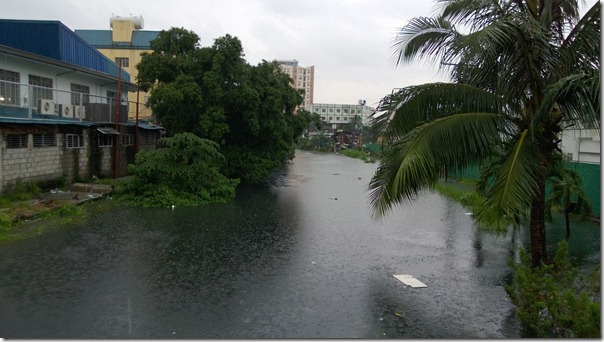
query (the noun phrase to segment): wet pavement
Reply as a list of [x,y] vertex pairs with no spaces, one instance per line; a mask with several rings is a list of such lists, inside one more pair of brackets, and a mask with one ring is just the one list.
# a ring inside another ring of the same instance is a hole
[[[115,207],[110,210],[92,210],[82,222],[65,224],[38,237],[0,245],[0,336],[6,338],[173,338],[500,338],[519,338],[519,326],[502,285],[509,273],[507,262],[522,237],[509,234],[499,237],[473,229],[471,218],[463,207],[434,193],[425,193],[418,201],[397,208],[380,222],[371,220],[367,197],[367,184],[377,166],[356,159],[298,151],[296,158],[269,187],[242,187],[232,203],[194,208],[156,209]],[[412,288],[393,278],[394,274],[410,274],[426,284],[426,288]]]

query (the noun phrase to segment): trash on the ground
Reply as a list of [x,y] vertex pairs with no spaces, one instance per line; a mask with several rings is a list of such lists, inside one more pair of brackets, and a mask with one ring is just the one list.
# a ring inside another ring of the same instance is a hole
[[416,288],[421,287],[426,287],[428,286],[411,275],[393,275],[393,276],[406,285]]
[[469,212],[464,214],[467,216],[473,216],[473,213]]
[[57,188],[54,189],[50,190],[51,195],[52,194],[56,194],[63,193],[65,192]]

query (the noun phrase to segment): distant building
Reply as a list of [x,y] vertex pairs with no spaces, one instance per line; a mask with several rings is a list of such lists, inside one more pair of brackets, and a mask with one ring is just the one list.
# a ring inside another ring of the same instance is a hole
[[321,104],[317,103],[307,106],[306,110],[320,115],[322,121],[330,125],[333,129],[338,128],[345,124],[354,122],[356,116],[360,117],[362,125],[369,125],[370,116],[374,111],[375,109],[364,104],[364,100],[360,100],[358,104]]
[[292,85],[295,89],[299,89],[304,90],[305,94],[304,103],[303,101],[302,107],[307,107],[313,103],[314,85],[314,66],[307,67],[303,67],[299,66],[297,60],[277,60],[276,62],[279,64],[282,71],[287,74],[291,77],[293,81]]
[[[111,30],[75,30],[75,33],[81,37],[88,43],[117,64],[120,63],[123,69],[133,76],[133,82],[136,83],[137,70],[136,66],[141,60],[141,53],[146,52],[151,52],[150,43],[153,39],[157,38],[159,31],[143,31],[144,22],[142,17],[123,17],[115,16],[110,18],[110,24]],[[153,112],[146,105],[149,94],[141,91],[138,95],[139,101],[139,118],[150,118]],[[130,103],[128,117],[132,119],[136,118],[136,112],[137,92],[129,93],[128,100]]]

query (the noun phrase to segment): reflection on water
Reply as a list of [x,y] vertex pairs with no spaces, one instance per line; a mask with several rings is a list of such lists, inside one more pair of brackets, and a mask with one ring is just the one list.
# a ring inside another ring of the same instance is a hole
[[[416,202],[398,208],[380,222],[371,221],[367,201],[367,184],[376,166],[342,156],[314,154],[299,151],[295,160],[265,186],[240,188],[236,200],[226,204],[192,208],[154,209],[115,207],[110,210],[92,213],[81,223],[65,225],[34,238],[0,245],[0,336],[10,338],[378,338],[490,338],[519,337],[517,320],[513,317],[513,309],[501,285],[509,271],[506,264],[516,245],[512,233],[499,237],[475,230],[464,208],[433,193],[426,193]],[[392,274],[412,274],[429,286],[421,289],[408,288],[394,278]],[[583,258],[592,260],[596,253],[584,252]]]

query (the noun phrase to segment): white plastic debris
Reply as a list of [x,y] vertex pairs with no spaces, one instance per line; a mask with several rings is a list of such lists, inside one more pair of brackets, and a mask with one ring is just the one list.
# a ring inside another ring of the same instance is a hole
[[410,286],[414,288],[424,287],[428,286],[411,275],[393,275],[393,276],[406,285]]

